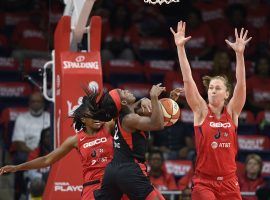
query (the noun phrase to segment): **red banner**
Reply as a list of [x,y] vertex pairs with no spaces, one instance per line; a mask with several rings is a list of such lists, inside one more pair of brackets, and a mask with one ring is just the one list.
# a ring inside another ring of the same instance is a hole
[[30,95],[32,90],[29,84],[20,82],[7,82],[3,83],[0,83],[0,97],[28,97]]
[[269,138],[265,136],[251,135],[239,135],[238,138],[239,149],[242,150],[257,150],[261,151],[266,150],[270,150],[270,143]]
[[18,71],[19,69],[19,65],[17,61],[13,58],[9,57],[0,57],[0,70],[3,71]]
[[26,72],[35,72],[41,69],[48,60],[44,59],[36,58],[32,58],[34,59],[26,59],[24,63],[24,68]]
[[185,160],[169,160],[165,161],[165,167],[167,171],[169,174],[173,174],[175,176],[183,176],[190,170],[192,165],[191,161]]

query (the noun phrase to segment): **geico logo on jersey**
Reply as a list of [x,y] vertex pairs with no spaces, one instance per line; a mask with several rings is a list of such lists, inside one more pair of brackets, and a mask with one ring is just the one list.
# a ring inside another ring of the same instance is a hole
[[70,183],[64,182],[55,182],[54,185],[54,191],[67,192],[81,192],[83,188],[83,186],[79,185],[74,186],[69,184]]
[[64,68],[64,69],[79,68],[89,69],[93,69],[97,70],[99,69],[99,65],[97,61],[93,62],[77,62],[65,61],[63,62]]
[[210,127],[217,128],[227,128],[231,127],[231,124],[229,122],[225,123],[217,122],[218,123],[212,122],[210,122]]
[[93,141],[83,144],[83,148],[87,148],[98,144],[107,142],[107,138],[105,137],[101,138],[99,138]]
[[211,146],[213,149],[220,148],[230,148],[231,143],[223,143],[213,142],[212,141]]

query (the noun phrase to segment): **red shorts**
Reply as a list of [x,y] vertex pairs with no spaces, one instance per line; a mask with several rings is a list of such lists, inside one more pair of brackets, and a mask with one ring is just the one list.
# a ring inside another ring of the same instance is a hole
[[200,175],[195,175],[193,179],[192,198],[192,200],[242,200],[241,194],[240,193],[240,189],[236,175],[233,175],[226,178],[227,177],[219,177],[211,178]]

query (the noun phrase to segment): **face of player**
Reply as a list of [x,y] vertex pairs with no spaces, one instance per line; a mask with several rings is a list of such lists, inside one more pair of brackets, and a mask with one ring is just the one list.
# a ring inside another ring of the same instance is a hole
[[260,165],[255,159],[251,159],[247,162],[246,167],[246,172],[250,174],[258,174],[260,170]]
[[118,91],[120,95],[120,97],[122,102],[127,104],[128,105],[133,104],[136,100],[135,96],[128,90],[126,90],[118,89]]
[[95,130],[95,131],[100,129],[104,124],[106,122],[102,122],[98,120],[95,120],[89,117],[90,113],[87,112],[82,119],[82,121],[85,125],[87,129]]
[[210,104],[214,106],[217,106],[224,105],[225,101],[229,96],[229,92],[228,92],[223,80],[219,79],[214,79],[212,80],[211,80],[209,85],[208,92],[208,99]]

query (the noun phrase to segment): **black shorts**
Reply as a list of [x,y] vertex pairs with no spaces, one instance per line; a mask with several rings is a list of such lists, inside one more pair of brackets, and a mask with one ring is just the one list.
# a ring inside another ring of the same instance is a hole
[[120,200],[123,194],[126,194],[130,200],[145,200],[148,195],[152,192],[154,188],[150,182],[149,178],[145,175],[140,167],[138,163],[115,163],[111,162],[106,168],[102,183],[101,189],[94,192],[95,200]]

